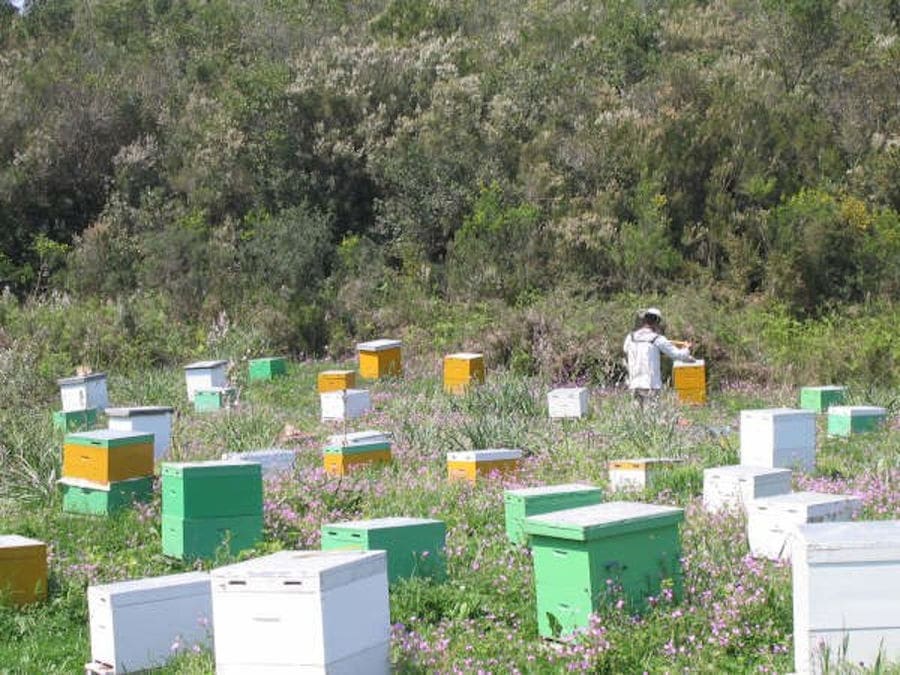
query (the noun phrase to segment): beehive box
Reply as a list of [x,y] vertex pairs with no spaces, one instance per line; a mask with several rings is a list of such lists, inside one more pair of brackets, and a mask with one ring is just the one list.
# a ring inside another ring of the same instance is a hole
[[389,584],[401,579],[415,577],[430,577],[440,581],[446,576],[444,551],[446,534],[445,524],[441,520],[404,517],[389,517],[376,519],[342,522],[323,525],[321,529],[321,550],[384,550],[387,555],[387,571]]
[[211,572],[217,675],[256,673],[361,673],[380,675],[390,673],[389,645],[390,627],[386,554],[382,551],[284,551],[216,569]]
[[53,425],[55,429],[65,432],[88,430],[96,424],[97,414],[97,410],[93,408],[89,409],[72,411],[55,411],[53,414]]
[[248,376],[250,381],[267,381],[287,374],[286,359],[283,357],[267,357],[250,360]]
[[829,436],[849,436],[853,434],[875,431],[883,427],[886,421],[887,413],[886,408],[873,406],[833,406],[827,409],[827,432]]
[[63,412],[80,411],[91,409],[104,409],[108,404],[106,373],[93,373],[89,374],[65,378],[57,380],[60,390]]
[[355,372],[351,370],[327,370],[319,373],[317,377],[317,392],[322,393],[347,390],[356,388],[356,381]]
[[273,477],[281,474],[287,474],[293,471],[297,453],[292,449],[270,448],[251,451],[227,453],[223,454],[222,459],[226,460],[258,463],[261,467],[263,478]]
[[788,468],[810,471],[814,470],[816,450],[816,414],[811,411],[784,408],[741,411],[740,422],[740,465],[774,468]]
[[227,387],[227,372],[228,362],[224,360],[209,360],[191,363],[184,367],[188,400],[193,402],[197,391],[204,390],[211,390]]
[[0,535],[0,602],[19,606],[46,599],[47,591],[47,548],[44,542],[17,535]]
[[445,393],[462,394],[466,392],[471,385],[483,383],[485,376],[483,354],[462,352],[445,356],[443,362],[443,384]]
[[704,470],[703,502],[706,509],[713,512],[739,509],[744,510],[754,500],[759,498],[786,494],[791,491],[792,472],[788,469],[732,465],[709,468]]
[[232,555],[253,547],[263,540],[263,514],[192,519],[166,515],[161,517],[161,530],[162,552],[165,556],[182,560],[213,559],[220,550]]
[[846,396],[846,388],[842,386],[811,386],[801,388],[799,402],[802,409],[810,410],[820,413],[825,412],[829,407],[843,404]]
[[669,471],[684,460],[674,458],[634,458],[628,459],[610,460],[608,466],[610,486],[613,491],[625,490],[642,490],[652,488],[657,478],[664,473]]
[[494,473],[505,474],[513,472],[518,469],[522,456],[522,451],[518,449],[487,449],[471,451],[453,452],[447,454],[448,479],[452,481],[462,480],[474,483],[479,476],[486,477]]
[[391,459],[391,451],[390,440],[387,435],[377,431],[365,431],[331,436],[323,451],[323,463],[325,471],[330,475],[339,476],[347,474],[355,467],[359,467],[381,463],[389,463]]
[[90,628],[92,668],[107,667],[118,673],[133,672],[163,666],[173,655],[173,644],[180,644],[186,652],[195,645],[211,647],[213,633],[210,577],[208,573],[198,571],[101,585],[89,586],[87,592]]
[[751,554],[755,557],[763,557],[775,560],[781,559],[789,560],[791,556],[791,541],[798,525],[810,523],[842,521],[849,520],[861,507],[861,500],[850,495],[841,495],[811,492],[797,492],[757,499],[747,504],[747,531]]
[[152,501],[152,477],[142,477],[105,484],[70,478],[62,478],[57,481],[62,491],[62,510],[67,513],[106,516],[137,503],[146,503]]
[[632,502],[610,502],[532,516],[525,519],[524,531],[530,538],[534,568],[539,634],[544,637],[564,637],[577,630],[588,628],[590,615],[598,610],[602,603],[616,603],[618,596],[608,596],[608,579],[621,589],[622,596],[634,610],[643,608],[648,595],[658,595],[664,586],[671,588],[676,598],[680,597],[681,583],[679,523],[683,520],[683,509]]
[[576,483],[506,490],[504,494],[506,533],[510,541],[519,545],[527,545],[527,538],[524,531],[524,519],[529,516],[600,503],[602,499],[602,490],[593,486]]
[[138,406],[136,407],[125,407],[107,408],[108,428],[117,431],[140,432],[153,434],[154,459],[158,461],[164,458],[170,447],[173,408],[164,406]]
[[104,484],[153,475],[153,434],[99,429],[99,430],[71,433],[64,437],[62,475],[66,478],[82,479],[90,482]]
[[882,652],[881,662],[896,662],[900,655],[900,521],[822,523],[798,526],[793,543],[793,609],[795,670],[799,673],[840,672],[833,661],[825,666],[823,653],[826,648],[831,656],[842,654],[848,663],[872,669]]
[[195,390],[193,401],[196,412],[208,412],[217,411],[229,407],[234,404],[236,397],[236,389],[229,387],[217,387],[219,388],[201,389]]
[[674,389],[679,402],[687,404],[705,404],[707,400],[706,366],[704,360],[696,360],[690,363],[679,361],[673,362],[672,376]]
[[361,417],[371,410],[371,400],[368,390],[348,389],[341,391],[333,391],[320,394],[321,416],[321,421],[334,421],[354,419]]
[[371,341],[359,343],[357,347],[359,362],[359,370],[360,376],[366,379],[378,379],[384,377],[393,376],[397,377],[402,375],[401,346],[401,341],[392,339],[378,339]]
[[232,516],[258,515],[262,514],[262,500],[263,490],[260,464],[235,460],[176,463],[163,463],[161,470],[162,484],[162,514],[175,517],[196,519]]
[[588,414],[589,393],[587,388],[582,387],[554,388],[547,395],[549,417],[553,419],[572,418],[580,418]]

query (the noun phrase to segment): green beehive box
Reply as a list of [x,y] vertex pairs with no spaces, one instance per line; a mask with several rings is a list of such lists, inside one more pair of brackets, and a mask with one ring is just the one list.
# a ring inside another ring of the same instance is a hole
[[229,406],[234,401],[235,393],[234,388],[228,387],[221,387],[205,390],[199,390],[194,393],[194,403],[195,411],[200,412],[207,412],[220,410]]
[[506,531],[510,541],[519,545],[527,545],[527,538],[523,526],[525,517],[600,503],[602,499],[601,488],[580,484],[563,484],[556,485],[510,490],[506,490],[504,496]]
[[229,516],[259,516],[262,512],[262,497],[263,493],[261,464],[234,460],[219,461],[178,463],[163,463],[161,468],[162,484],[162,513],[172,517],[193,519],[218,518]]
[[873,406],[833,406],[828,409],[827,422],[827,435],[832,436],[839,436],[844,437],[860,433],[875,431],[883,427],[886,421],[887,412],[885,408]]
[[282,357],[269,357],[265,358],[254,359],[249,362],[249,381],[271,380],[276,377],[286,375],[286,360]]
[[262,540],[263,524],[263,517],[260,513],[255,515],[234,516],[215,518],[190,519],[167,515],[162,515],[162,550],[164,555],[174,558],[182,559],[213,558],[222,547],[226,545],[228,552],[232,555],[254,546]]
[[394,517],[329,524],[321,528],[321,550],[349,549],[354,550],[387,550],[388,579],[391,584],[400,579],[414,577],[430,577],[440,581],[446,577],[444,551],[446,531],[445,524],[440,520],[402,517]]
[[146,503],[152,500],[152,477],[142,477],[108,484],[100,484],[79,479],[63,478],[57,481],[61,488],[63,501],[62,510],[67,513],[90,515],[108,516],[121,509],[131,507],[137,502]]
[[53,425],[55,429],[65,432],[71,432],[89,429],[96,424],[97,414],[97,409],[93,408],[79,411],[55,411],[53,414]]
[[815,411],[819,413],[825,412],[829,407],[843,404],[846,396],[846,388],[841,386],[818,386],[814,387],[802,387],[800,393],[800,408]]
[[530,537],[535,579],[539,634],[544,637],[562,637],[589,626],[589,617],[604,603],[623,597],[632,610],[644,609],[647,596],[659,594],[663,587],[670,587],[676,598],[680,597],[681,585],[679,524],[683,518],[683,509],[635,502],[611,502],[526,517],[524,529]]

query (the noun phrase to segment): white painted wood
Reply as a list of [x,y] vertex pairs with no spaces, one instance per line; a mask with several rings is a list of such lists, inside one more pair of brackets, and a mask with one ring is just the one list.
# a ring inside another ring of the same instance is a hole
[[107,380],[105,373],[95,373],[87,375],[60,379],[57,382],[60,387],[60,392],[63,412],[68,412],[92,409],[103,409],[108,405]]
[[215,651],[217,673],[372,673],[377,675],[389,673],[389,615],[386,555],[384,551],[284,551],[212,571],[213,609],[217,629]]
[[357,344],[357,350],[360,351],[371,352],[384,351],[401,347],[402,344],[400,340],[392,339],[377,339],[372,341],[362,342]]
[[741,411],[740,424],[740,465],[751,466],[790,468],[806,471],[812,471],[815,465],[816,443],[816,413],[812,411],[784,408]]
[[522,459],[522,451],[519,449],[485,449],[483,450],[462,451],[447,453],[447,461],[462,462],[470,462],[475,463],[493,461]]
[[172,646],[177,643],[188,649],[196,644],[210,646],[213,633],[210,578],[205,571],[142,579],[88,587],[88,599],[92,660],[113,667],[116,673],[131,672],[164,665],[173,653]]
[[341,391],[325,392],[320,394],[321,410],[321,421],[353,419],[360,417],[369,412],[372,408],[369,390],[351,389]]
[[194,362],[184,367],[188,400],[193,403],[196,391],[205,390],[213,390],[227,387],[227,370],[228,362],[224,360]]
[[159,461],[165,458],[171,445],[171,434],[173,409],[169,407],[149,406],[142,407],[131,407],[107,408],[108,428],[112,430],[152,433],[154,440],[154,460]]
[[746,509],[747,505],[756,499],[790,493],[792,473],[789,469],[732,465],[704,469],[703,503],[706,509],[713,512],[728,510]]
[[569,388],[558,388],[550,391],[547,395],[549,417],[553,419],[572,418],[580,418],[588,414],[589,390],[583,387],[571,387]]
[[390,443],[390,435],[383,432],[371,430],[353,432],[352,433],[331,435],[326,445],[329,447],[351,447],[359,445],[367,445],[385,443]]
[[[609,464],[609,477],[611,489],[616,491],[641,490],[651,487],[656,476],[663,472],[670,470],[677,464],[681,463],[683,460],[675,458],[633,458],[629,459],[611,460]],[[629,466],[617,466],[617,463],[628,463]]]

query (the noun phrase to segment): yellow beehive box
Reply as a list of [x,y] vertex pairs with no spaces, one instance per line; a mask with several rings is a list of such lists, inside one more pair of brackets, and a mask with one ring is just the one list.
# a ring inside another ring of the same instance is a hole
[[47,550],[44,542],[17,535],[0,535],[0,602],[10,602],[14,605],[22,605],[45,599],[47,592]]
[[672,371],[673,385],[679,402],[690,404],[705,404],[707,401],[705,360],[697,360],[692,363],[674,362]]
[[630,459],[611,460],[608,465],[610,485],[613,490],[623,490],[636,489],[641,490],[652,488],[656,477],[683,462],[681,458],[634,458]]
[[368,379],[377,379],[388,376],[400,376],[402,372],[401,351],[401,341],[391,339],[379,339],[358,344],[357,349],[359,356],[359,372],[362,377]]
[[317,387],[318,393],[325,393],[335,391],[342,391],[356,388],[356,380],[355,371],[349,370],[329,370],[320,372],[317,377]]
[[63,449],[63,466],[62,473],[65,478],[76,478],[106,485],[113,482],[153,475],[154,460],[153,447],[153,434],[102,429],[93,431],[69,434],[65,437]]
[[443,376],[444,390],[449,393],[457,394],[464,393],[471,384],[484,382],[485,373],[483,355],[479,353],[470,353],[463,352],[448,355],[444,357],[443,366]]
[[480,477],[486,477],[493,473],[510,474],[518,469],[522,455],[522,451],[518,449],[488,449],[481,450],[447,453],[447,460],[448,480],[453,481],[461,480],[473,483]]
[[365,452],[350,454],[328,453],[323,455],[323,463],[325,472],[332,476],[342,476],[348,474],[355,468],[361,468],[368,465],[391,462],[391,450],[381,450],[379,451]]

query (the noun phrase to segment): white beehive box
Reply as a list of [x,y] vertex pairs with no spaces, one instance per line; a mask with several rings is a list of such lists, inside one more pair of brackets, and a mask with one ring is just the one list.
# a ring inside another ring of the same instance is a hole
[[108,426],[109,430],[152,433],[154,441],[154,460],[158,461],[164,458],[170,447],[173,408],[161,406],[141,406],[139,407],[127,407],[107,408],[105,411],[108,418]]
[[740,465],[750,466],[790,468],[812,471],[815,465],[816,443],[816,415],[814,411],[784,408],[741,411],[740,424]]
[[519,460],[523,457],[523,453],[521,449],[513,449],[502,448],[498,449],[486,449],[480,450],[458,451],[447,453],[447,462],[463,462],[470,463],[489,462]]
[[182,574],[148,578],[88,587],[88,600],[92,660],[111,668],[117,673],[132,672],[164,665],[173,655],[172,645],[178,643],[188,650],[194,645],[209,646],[212,642],[213,632],[210,575],[205,572],[191,572]]
[[93,409],[104,409],[108,404],[106,373],[93,373],[85,375],[59,379],[57,382],[60,388],[60,392],[63,412],[69,412]]
[[612,490],[644,490],[652,486],[656,477],[662,473],[671,469],[684,461],[676,458],[631,458],[631,459],[609,460],[609,474],[610,486]]
[[224,360],[210,360],[191,363],[184,367],[188,400],[193,403],[195,393],[200,390],[213,390],[227,387],[227,370],[228,362]]
[[340,434],[331,435],[327,443],[328,447],[338,447],[351,448],[356,446],[367,445],[390,443],[390,436],[383,432],[370,430],[355,432]]
[[861,507],[861,501],[854,496],[811,492],[797,492],[787,494],[761,498],[747,504],[747,531],[751,554],[755,557],[763,557],[775,560],[781,559],[789,560],[791,556],[791,539],[799,525],[811,523],[841,521],[849,520]]
[[731,465],[704,469],[703,502],[705,508],[710,511],[745,509],[754,499],[790,493],[792,473],[790,469]]
[[[894,521],[825,523],[798,526],[793,543],[793,607],[795,668],[798,673],[819,673],[826,670],[822,660],[823,646],[832,655],[842,654],[847,662],[872,669],[880,651],[884,652],[882,663],[900,660],[900,521]],[[828,672],[837,672],[832,661]]]
[[263,477],[271,477],[280,474],[293,472],[296,455],[296,451],[288,449],[270,448],[252,451],[223,453],[222,460],[236,460],[261,464]]
[[340,391],[326,392],[320,394],[321,410],[321,421],[354,419],[362,416],[371,410],[371,400],[368,390],[352,389],[348,389]]
[[385,551],[284,551],[211,571],[214,621],[216,626],[215,654],[217,675],[256,673],[388,674],[390,670],[389,657],[390,626],[386,556]]
[[580,418],[588,414],[589,391],[585,387],[571,387],[569,388],[558,388],[550,391],[547,395],[549,417],[553,419],[568,418]]

